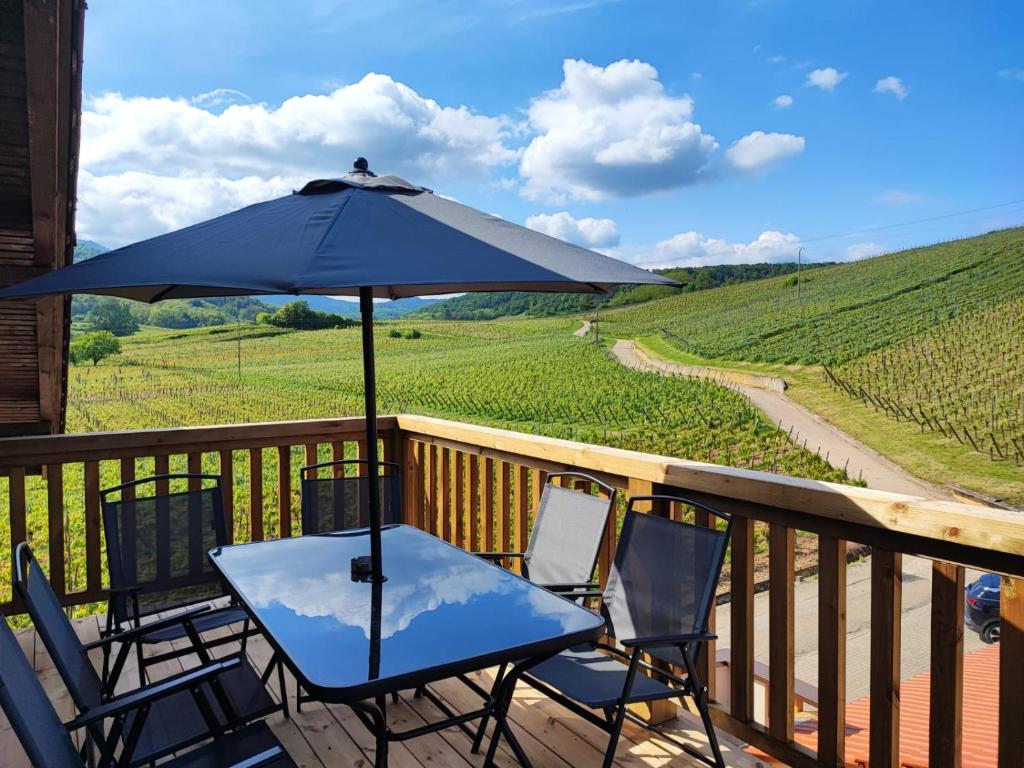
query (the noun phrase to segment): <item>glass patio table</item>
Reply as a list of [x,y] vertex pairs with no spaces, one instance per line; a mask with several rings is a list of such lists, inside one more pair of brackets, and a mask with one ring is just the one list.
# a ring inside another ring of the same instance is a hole
[[[522,765],[530,765],[505,718],[517,678],[530,667],[574,645],[597,641],[605,622],[594,613],[418,529],[399,524],[382,530],[384,583],[353,580],[351,560],[369,552],[369,531],[365,529],[220,547],[210,551],[210,559],[231,594],[243,605],[273,648],[277,662],[286,664],[312,700],[349,705],[376,737],[376,766],[387,765],[387,744],[493,715],[497,721],[493,741],[504,735]],[[486,701],[478,711],[459,714],[443,709],[447,719],[408,731],[392,732],[386,722],[386,695],[445,679],[505,663],[513,666],[496,695],[477,688]]]

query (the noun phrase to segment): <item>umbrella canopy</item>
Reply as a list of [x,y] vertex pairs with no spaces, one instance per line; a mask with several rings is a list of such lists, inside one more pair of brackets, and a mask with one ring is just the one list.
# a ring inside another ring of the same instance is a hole
[[[261,203],[179,230],[131,245],[0,290],[0,299],[21,299],[60,294],[89,293],[153,302],[163,299],[272,294],[359,295],[361,311],[368,471],[375,487],[379,481],[372,316],[374,299],[476,291],[514,290],[560,292],[602,292],[615,285],[646,283],[676,285],[665,277],[542,234],[460,204],[395,176],[375,176],[360,157],[353,171],[339,179],[312,181],[291,195]],[[369,497],[371,556],[353,560],[353,577],[379,583],[383,580],[380,550],[380,494],[371,489]]]
[[358,295],[361,288],[370,287],[376,299],[477,291],[515,290],[561,292],[602,292],[615,285],[627,283],[675,284],[667,278],[467,207],[393,176],[377,177],[359,169],[340,179],[312,181],[291,195],[250,206],[219,217],[97,256],[91,259],[0,290],[0,300],[74,293],[113,295],[148,302],[176,298],[271,294]]

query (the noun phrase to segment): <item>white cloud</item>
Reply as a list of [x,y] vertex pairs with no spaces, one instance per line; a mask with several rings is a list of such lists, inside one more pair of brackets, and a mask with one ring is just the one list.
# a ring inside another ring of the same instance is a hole
[[790,107],[793,105],[794,101],[793,97],[787,94],[782,94],[775,98],[772,103],[775,109],[785,109]]
[[725,152],[726,162],[735,169],[743,171],[752,171],[759,170],[803,151],[805,144],[804,137],[781,133],[765,133],[761,131],[755,131],[738,140]]
[[1010,80],[1014,80],[1024,82],[1024,68],[1005,68],[998,72],[999,77]]
[[925,199],[925,196],[919,193],[903,190],[894,189],[892,190],[887,190],[873,197],[873,201],[879,204],[889,206],[903,206],[919,202]]
[[896,96],[898,99],[903,100],[908,95],[908,91],[900,78],[895,76],[888,76],[877,81],[873,90],[878,93],[890,93]]
[[611,247],[619,244],[619,235],[616,223],[611,219],[583,218],[578,220],[566,211],[553,214],[539,214],[526,219],[525,226],[548,235],[585,247]]
[[528,111],[529,126],[536,134],[522,154],[519,170],[525,182],[522,193],[529,198],[557,202],[569,199],[598,200],[613,196],[634,196],[697,182],[717,144],[713,136],[704,133],[700,125],[692,122],[693,102],[688,96],[667,95],[654,67],[638,60],[622,60],[603,67],[568,58],[563,64],[564,79],[560,87],[534,100]]
[[795,234],[766,230],[750,243],[730,243],[722,239],[708,238],[696,231],[683,232],[656,244],[652,252],[643,255],[638,261],[645,266],[654,267],[677,266],[700,266],[726,264],[741,264],[796,261],[800,240]]
[[284,193],[307,180],[345,173],[349,161],[358,155],[369,157],[373,169],[407,175],[414,181],[428,182],[439,175],[479,177],[516,161],[519,153],[508,145],[517,127],[507,118],[480,115],[464,106],[443,106],[385,75],[371,74],[327,94],[294,96],[276,107],[263,104],[232,104],[216,114],[210,104],[231,94],[211,92],[190,101],[184,99],[131,97],[111,92],[89,100],[83,112],[79,230],[85,236],[113,246],[222,213],[244,203]]
[[234,89],[226,88],[217,88],[196,96],[191,99],[191,103],[203,109],[213,109],[239,103],[246,103],[251,101],[251,97],[243,92]]
[[691,78],[692,80],[697,81],[701,80],[703,77],[702,73],[696,71],[691,73]]
[[813,69],[807,76],[805,85],[811,87],[816,87],[828,91],[832,91],[847,77],[848,73],[840,72],[832,67]]
[[844,254],[845,260],[850,261],[862,259],[878,255],[886,251],[883,247],[873,242],[863,242],[848,246],[845,250]]

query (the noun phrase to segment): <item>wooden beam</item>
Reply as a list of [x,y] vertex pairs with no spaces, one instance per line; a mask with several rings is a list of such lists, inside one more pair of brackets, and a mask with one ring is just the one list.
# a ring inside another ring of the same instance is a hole
[[872,550],[871,561],[870,693],[871,697],[869,736],[869,762],[872,768],[897,768],[899,764],[900,676],[901,624],[902,610],[902,554],[876,548]]
[[731,594],[730,611],[731,633],[730,682],[730,710],[733,717],[741,722],[752,722],[754,717],[754,525],[752,520],[745,518],[734,518],[733,523],[731,549]]
[[292,533],[292,503],[291,446],[278,446],[278,490],[279,512],[279,529],[278,534],[279,538],[291,537]]
[[965,572],[962,567],[934,561],[932,571],[931,635],[929,735],[929,761],[931,768],[960,768],[962,759],[964,600]]

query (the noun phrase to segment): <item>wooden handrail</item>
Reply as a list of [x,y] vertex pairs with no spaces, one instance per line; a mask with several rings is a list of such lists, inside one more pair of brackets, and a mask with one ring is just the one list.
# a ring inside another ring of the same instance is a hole
[[[585,471],[619,489],[619,497],[665,493],[701,501],[734,515],[729,593],[732,603],[728,690],[715,691],[713,641],[699,661],[712,697],[729,702],[713,709],[716,725],[792,766],[838,768],[845,760],[846,581],[847,541],[872,546],[871,766],[896,766],[900,759],[899,729],[901,556],[908,553],[934,559],[931,647],[933,763],[944,766],[959,765],[963,671],[961,655],[963,565],[1003,573],[1000,702],[1000,767],[1024,765],[1024,748],[1017,723],[1024,685],[1024,547],[1024,514],[719,466],[419,416],[381,416],[378,423],[385,458],[401,466],[403,519],[468,550],[522,550],[528,541],[532,518],[548,472]],[[185,460],[190,471],[213,468],[221,474],[228,528],[235,541],[297,535],[299,485],[295,477],[299,464],[366,453],[365,422],[361,417],[93,434],[0,438],[0,500],[7,499],[11,545],[34,534],[46,537],[35,550],[47,559],[51,581],[65,606],[105,599],[98,488],[151,470],[160,473]],[[792,582],[795,531],[817,532],[819,577],[818,751],[794,741],[793,710],[802,686],[794,679]],[[769,585],[770,675],[765,675],[754,658],[755,533],[767,540],[770,577],[780,586]],[[614,515],[599,551],[598,576],[607,579],[618,538]],[[758,676],[767,679],[768,704],[758,716],[753,685]],[[642,511],[679,518],[684,508],[673,502]],[[652,718],[673,715],[675,710],[652,708],[645,715]],[[0,609],[10,613],[21,609],[12,596]],[[697,525],[713,524],[705,513],[692,516]]]

